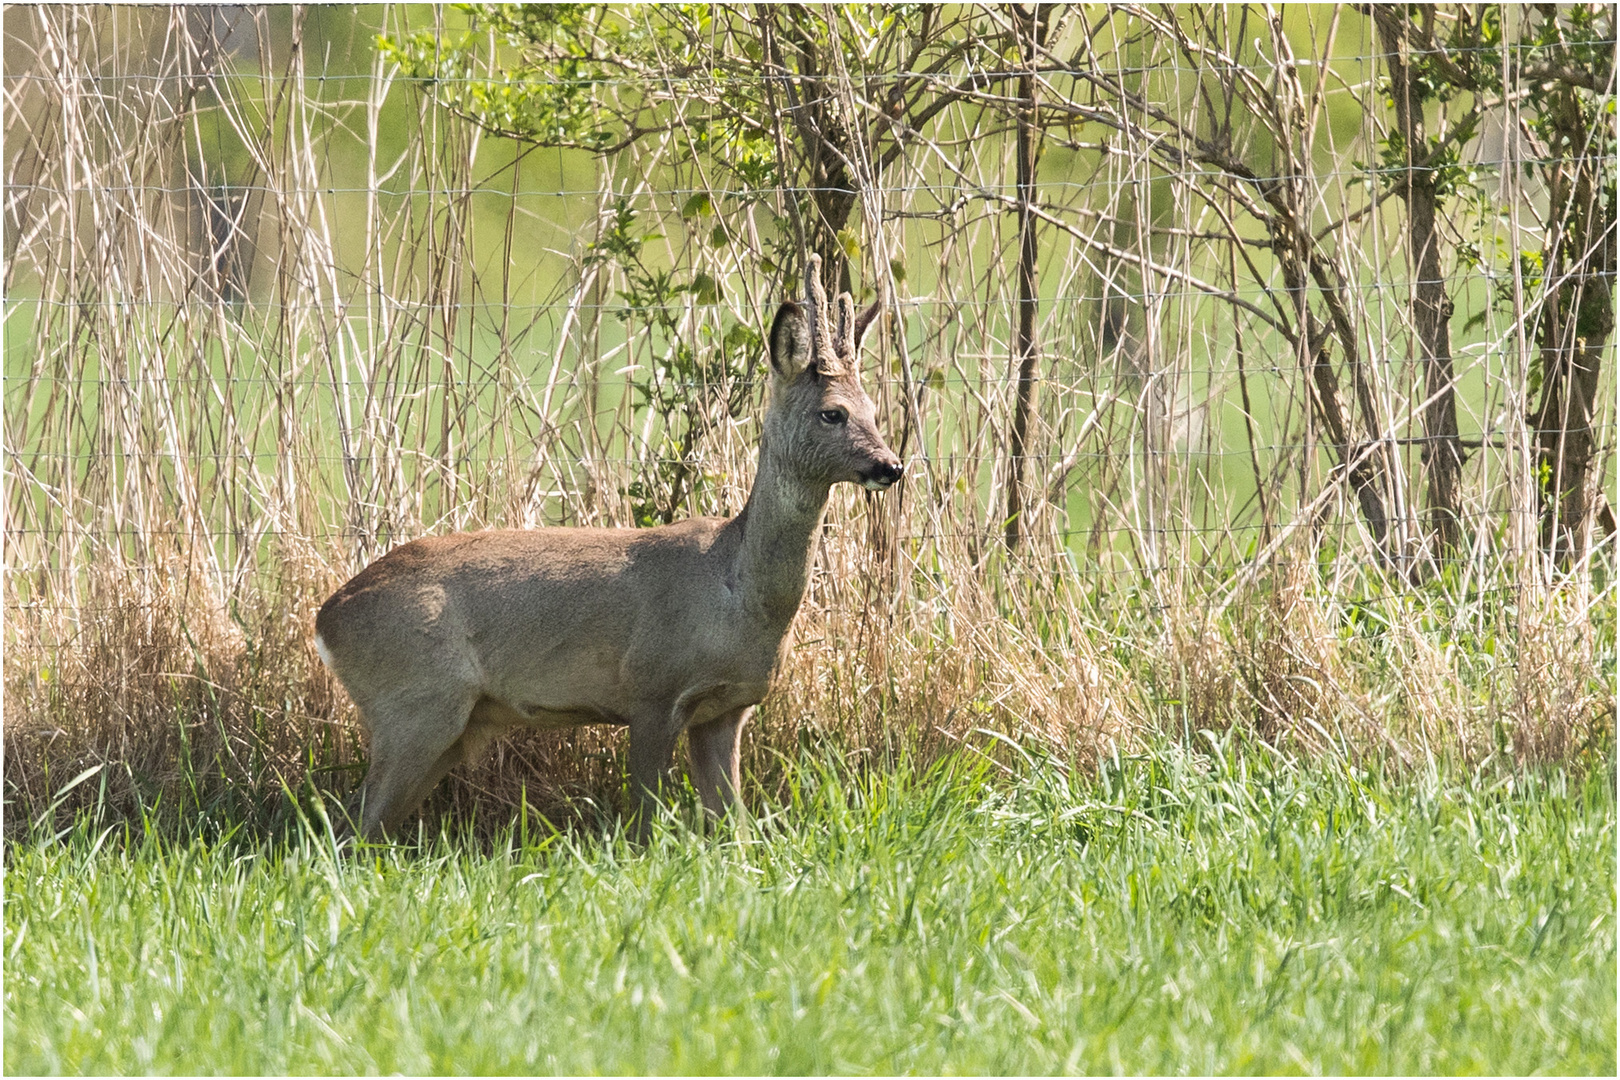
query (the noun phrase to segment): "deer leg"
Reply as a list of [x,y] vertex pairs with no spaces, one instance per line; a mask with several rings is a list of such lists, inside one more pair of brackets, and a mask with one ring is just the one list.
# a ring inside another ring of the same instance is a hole
[[462,741],[475,696],[458,689],[450,693],[410,695],[374,705],[365,711],[371,732],[370,764],[362,793],[361,834],[374,842],[395,831],[407,816],[416,809],[448,771],[463,759]]
[[752,715],[753,706],[747,706],[709,722],[691,727],[687,730],[690,776],[708,814],[718,819],[739,802],[740,782],[740,735],[743,726]]
[[659,715],[656,719],[630,726],[629,767],[632,788],[636,803],[631,832],[637,842],[645,842],[650,834],[651,822],[659,807],[663,785],[672,762],[676,734],[670,731],[667,716]]

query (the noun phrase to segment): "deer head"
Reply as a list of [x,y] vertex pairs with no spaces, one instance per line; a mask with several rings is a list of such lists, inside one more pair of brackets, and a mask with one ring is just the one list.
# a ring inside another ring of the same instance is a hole
[[880,310],[880,300],[856,317],[850,293],[839,294],[834,312],[820,281],[820,257],[810,255],[805,302],[785,301],[777,311],[770,333],[771,405],[764,423],[764,446],[788,471],[802,481],[815,484],[853,482],[875,491],[885,490],[903,475],[903,466],[876,429],[876,407],[859,383],[859,350],[865,334]]

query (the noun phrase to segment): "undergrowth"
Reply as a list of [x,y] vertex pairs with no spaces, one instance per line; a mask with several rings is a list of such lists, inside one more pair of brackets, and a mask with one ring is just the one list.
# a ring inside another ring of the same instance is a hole
[[[947,595],[925,581],[912,582],[910,603],[861,603],[882,556],[833,536],[825,546],[783,671],[744,739],[744,774],[763,797],[784,797],[783,754],[829,753],[853,765],[890,763],[904,756],[925,764],[957,752],[975,730],[1039,735],[1083,762],[1165,738],[1186,743],[1200,730],[1241,732],[1293,753],[1325,753],[1410,771],[1436,759],[1461,764],[1559,764],[1578,770],[1606,766],[1614,739],[1615,593],[1530,586],[1473,597],[1396,585],[1370,574],[1346,587],[1336,564],[1284,563],[1227,606],[1146,587],[1088,596],[1068,577],[996,599],[975,581],[956,582]],[[149,816],[177,828],[194,819],[264,822],[284,814],[283,789],[312,786],[335,804],[349,797],[365,774],[365,741],[352,705],[313,653],[312,613],[341,577],[305,549],[282,556],[279,576],[219,606],[178,567],[165,575],[106,569],[89,577],[83,617],[59,608],[24,611],[7,623],[5,750],[6,835],[49,810],[59,827],[92,802],[138,820]],[[518,732],[498,741],[482,764],[457,770],[426,806],[429,820],[445,811],[498,829],[527,811],[569,819],[619,805],[624,793],[624,739],[620,730],[599,726],[564,732]],[[64,786],[93,769],[96,778],[69,791]]]

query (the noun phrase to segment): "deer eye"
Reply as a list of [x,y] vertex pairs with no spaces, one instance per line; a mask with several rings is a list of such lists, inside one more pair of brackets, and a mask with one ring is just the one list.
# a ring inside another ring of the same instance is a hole
[[830,425],[839,425],[844,423],[848,420],[847,412],[842,409],[828,409],[820,412],[819,416],[822,421]]

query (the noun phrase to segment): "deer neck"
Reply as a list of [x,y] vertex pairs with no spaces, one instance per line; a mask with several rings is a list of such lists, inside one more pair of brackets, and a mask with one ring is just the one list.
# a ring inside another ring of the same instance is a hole
[[769,442],[761,446],[759,468],[746,506],[734,521],[742,533],[733,576],[745,610],[784,632],[797,611],[805,592],[831,485],[805,482],[772,452]]

